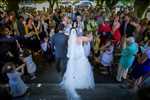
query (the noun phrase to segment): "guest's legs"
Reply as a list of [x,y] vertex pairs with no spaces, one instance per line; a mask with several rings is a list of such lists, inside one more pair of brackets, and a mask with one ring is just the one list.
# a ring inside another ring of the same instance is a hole
[[123,72],[123,68],[119,65],[117,73],[116,80],[120,82],[122,81]]
[[127,79],[128,69],[123,69],[123,79]]

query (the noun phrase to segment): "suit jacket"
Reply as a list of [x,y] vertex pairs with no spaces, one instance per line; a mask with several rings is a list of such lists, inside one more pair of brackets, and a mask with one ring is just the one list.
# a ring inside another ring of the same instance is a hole
[[56,58],[66,58],[67,53],[68,41],[68,36],[63,33],[59,32],[57,33],[54,35],[53,34],[52,41],[52,46],[54,49],[54,54]]
[[129,23],[127,24],[126,31],[124,33],[125,24],[125,20],[121,25],[121,29],[120,27],[121,30],[120,31],[122,36],[126,34],[127,37],[132,36],[133,36],[135,31],[135,27]]

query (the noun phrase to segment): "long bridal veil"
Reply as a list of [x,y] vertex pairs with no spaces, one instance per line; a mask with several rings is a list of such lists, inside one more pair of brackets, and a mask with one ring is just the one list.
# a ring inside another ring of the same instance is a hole
[[69,58],[67,64],[67,68],[62,81],[61,83],[61,87],[65,89],[69,100],[79,100],[80,98],[80,97],[77,92],[76,89],[85,89],[94,88],[95,86],[93,75],[93,72],[90,64],[88,60],[85,55],[83,46],[82,45],[82,41],[79,45],[79,43],[77,43],[77,37],[78,39],[76,32],[76,31],[77,30],[73,29],[72,28],[71,33],[69,37],[68,44],[68,50],[67,57]]

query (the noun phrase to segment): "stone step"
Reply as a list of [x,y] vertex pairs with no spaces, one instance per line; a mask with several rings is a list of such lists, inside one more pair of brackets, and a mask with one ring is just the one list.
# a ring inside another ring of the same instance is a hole
[[[96,84],[96,86],[94,90],[77,90],[80,95],[82,99],[83,100],[134,100],[134,93],[131,91],[133,90],[123,89],[118,86],[121,84]],[[22,98],[14,99],[17,100],[66,100],[67,98],[65,92],[65,90],[61,89],[58,84],[53,84],[46,83],[42,84],[29,84],[29,85],[31,89],[29,93],[29,94]]]

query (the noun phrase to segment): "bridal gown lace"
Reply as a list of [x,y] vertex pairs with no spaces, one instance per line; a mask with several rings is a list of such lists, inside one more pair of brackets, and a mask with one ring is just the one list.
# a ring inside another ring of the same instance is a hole
[[76,89],[93,89],[95,86],[93,74],[92,68],[86,56],[85,57],[84,49],[81,42],[80,44],[75,40],[77,40],[77,36],[76,31],[77,30],[73,29],[72,28],[71,33],[69,37],[68,44],[68,50],[67,57],[69,58],[67,64],[67,68],[62,81],[61,84],[60,84],[63,89],[65,89],[69,100],[79,100],[79,98],[81,99],[79,95],[77,94]]

